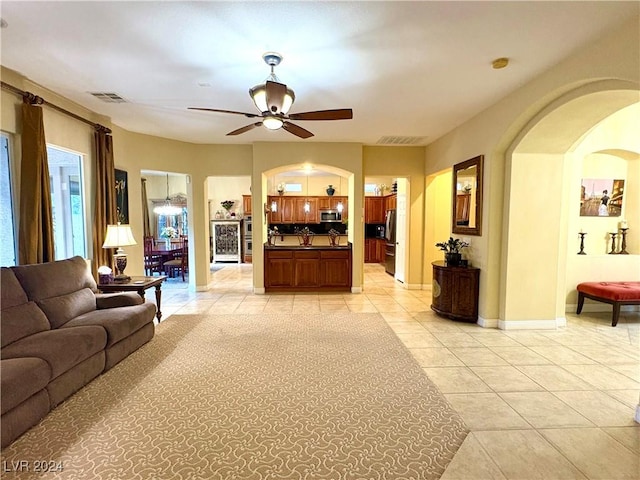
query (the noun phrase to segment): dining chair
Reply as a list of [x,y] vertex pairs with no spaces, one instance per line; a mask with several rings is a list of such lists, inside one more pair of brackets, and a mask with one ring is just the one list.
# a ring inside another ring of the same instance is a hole
[[162,261],[161,257],[153,254],[154,238],[150,236],[146,236],[144,239],[144,263],[145,275],[153,276],[153,272],[162,273]]
[[185,281],[185,275],[188,271],[188,240],[186,236],[180,236],[180,247],[177,253],[175,254],[173,259],[164,262],[164,271],[171,279],[179,272],[183,281]]

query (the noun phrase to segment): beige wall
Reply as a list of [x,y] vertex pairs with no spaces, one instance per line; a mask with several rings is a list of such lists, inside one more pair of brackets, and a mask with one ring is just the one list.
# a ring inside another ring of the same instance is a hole
[[[266,143],[260,142],[253,145],[253,203],[252,210],[261,213],[268,194],[273,194],[268,189],[268,178],[285,171],[298,170],[306,163],[312,164],[319,169],[349,178],[348,191],[340,194],[349,196],[349,230],[348,237],[353,245],[353,273],[352,284],[355,291],[362,289],[363,275],[363,248],[364,244],[363,203],[362,196],[355,193],[363,191],[362,156],[362,145],[353,143]],[[252,260],[254,265],[254,286],[257,292],[265,291],[263,274],[264,262],[263,250],[254,247]],[[255,244],[266,242],[266,226],[264,214],[259,217],[261,221],[257,221],[258,217],[254,215],[254,238]]]
[[[409,234],[406,249],[406,256],[410,261],[405,273],[405,283],[408,288],[421,288],[425,282],[423,278],[424,240],[424,212],[425,204],[424,147],[405,147],[363,146],[364,175],[368,177],[403,177],[408,180],[409,190],[407,219]],[[430,272],[426,273],[430,279]],[[364,188],[362,184],[360,192]]]
[[[514,252],[526,252],[531,262],[537,257],[528,255],[529,250],[516,241],[522,238],[517,228],[522,216],[516,211],[523,203],[523,176],[528,177],[529,173],[512,160],[512,153],[520,146],[518,153],[544,154],[551,153],[563,154],[588,130],[604,117],[629,104],[625,98],[607,104],[608,108],[591,108],[591,115],[571,115],[568,111],[554,127],[545,130],[546,135],[537,136],[538,142],[527,143],[527,133],[554,110],[553,101],[569,102],[563,96],[593,83],[595,91],[611,89],[607,84],[601,85],[603,79],[615,79],[636,90],[636,102],[640,71],[640,46],[637,17],[630,20],[611,33],[576,53],[516,91],[510,93],[498,102],[427,147],[424,171],[428,176],[479,154],[485,154],[485,175],[482,237],[473,237],[474,249],[474,263],[482,269],[480,285],[480,320],[488,325],[498,325],[498,320],[505,322],[522,320],[555,319],[557,312],[547,306],[531,306],[529,301],[519,304],[510,295],[515,292],[512,282],[531,271],[530,264],[526,260],[512,257]],[[547,282],[554,284],[549,301],[557,306],[559,280],[563,275],[558,271],[560,267],[549,268],[542,279],[530,280],[537,285]],[[549,260],[560,259],[563,263],[566,255],[558,251],[557,240],[555,246],[549,241],[549,250],[540,251],[538,246],[531,252]],[[557,209],[550,211],[546,231],[531,230],[530,236],[545,236],[552,229],[559,232]],[[554,187],[558,185],[558,175],[564,175],[564,164],[560,174],[554,166],[550,171],[537,172]],[[543,220],[533,219],[533,225],[545,224]],[[535,291],[528,291],[527,295],[540,297]],[[433,214],[427,204],[426,218]],[[541,155],[541,162],[549,162],[549,158]],[[570,127],[570,134],[564,134],[563,130]],[[542,143],[548,150],[540,149]]]

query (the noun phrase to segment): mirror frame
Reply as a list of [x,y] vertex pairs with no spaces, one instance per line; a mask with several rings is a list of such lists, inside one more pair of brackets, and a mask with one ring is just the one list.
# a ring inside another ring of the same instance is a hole
[[[468,235],[481,236],[482,228],[483,192],[483,170],[484,156],[480,155],[453,166],[452,185],[452,232],[458,234],[464,234]],[[461,226],[456,224],[456,211],[457,189],[457,179],[459,170],[460,171],[475,166],[476,166],[477,174],[477,180],[475,200],[475,227]]]

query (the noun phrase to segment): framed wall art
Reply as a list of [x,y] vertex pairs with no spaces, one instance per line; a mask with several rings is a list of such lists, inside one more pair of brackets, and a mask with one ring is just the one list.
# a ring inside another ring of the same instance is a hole
[[123,224],[129,224],[128,197],[128,187],[127,172],[123,170],[115,169],[115,181],[116,201],[117,221]]
[[580,205],[580,216],[616,217],[621,215],[623,202],[624,186],[625,181],[622,179],[582,179]]

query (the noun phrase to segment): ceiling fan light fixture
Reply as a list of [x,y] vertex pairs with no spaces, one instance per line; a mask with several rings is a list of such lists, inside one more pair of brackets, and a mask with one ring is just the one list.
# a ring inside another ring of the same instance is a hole
[[283,123],[282,119],[278,117],[274,116],[266,116],[263,120],[263,126],[270,130],[276,130],[282,127]]
[[[261,112],[268,112],[269,108],[267,103],[266,92],[266,83],[257,85],[249,90],[249,93],[255,105],[259,110]],[[295,93],[289,88],[287,88],[282,102],[281,113],[286,115],[295,101]]]

